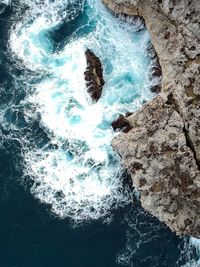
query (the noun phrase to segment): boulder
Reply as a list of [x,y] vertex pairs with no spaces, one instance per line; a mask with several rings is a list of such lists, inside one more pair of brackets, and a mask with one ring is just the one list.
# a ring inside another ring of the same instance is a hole
[[86,58],[87,62],[87,67],[85,72],[84,73],[86,83],[87,87],[87,90],[91,97],[95,102],[97,102],[101,96],[103,88],[104,82],[105,84],[103,77],[103,72],[102,65],[98,57],[89,49],[87,49],[85,53]]
[[126,117],[122,115],[118,115],[120,116],[116,119],[118,120],[113,121],[112,124],[111,124],[114,131],[121,131],[125,133],[128,133],[132,128],[131,124],[129,122],[126,118]]

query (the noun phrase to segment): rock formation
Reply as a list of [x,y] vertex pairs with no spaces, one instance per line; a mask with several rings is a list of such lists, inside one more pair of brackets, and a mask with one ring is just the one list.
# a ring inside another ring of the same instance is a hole
[[87,68],[85,72],[84,72],[87,88],[87,90],[91,97],[94,101],[98,101],[102,93],[103,85],[104,85],[103,72],[101,63],[99,59],[91,50],[87,49],[85,53],[87,62]]
[[161,91],[161,84],[162,72],[162,68],[161,68],[158,56],[154,48],[150,42],[148,49],[148,53],[150,57],[151,61],[150,69],[150,73],[149,74],[150,78],[152,85],[151,83],[150,90],[154,93],[160,93]]
[[177,1],[171,0],[167,1],[161,0],[101,0],[116,13],[124,13],[130,15],[139,15],[144,18],[151,37],[152,43],[158,55],[162,71],[162,86],[161,93],[135,113],[127,118],[132,128],[128,133],[120,133],[113,141],[113,147],[121,155],[123,163],[132,177],[133,185],[141,192],[141,202],[144,208],[156,216],[178,234],[188,234],[200,238],[200,7],[199,0],[181,0]]
[[113,121],[112,124],[111,124],[114,131],[119,131],[119,130],[125,133],[127,133],[132,129],[132,125],[130,123],[126,118],[127,117],[130,115],[127,116],[119,115],[120,116],[116,119],[118,120]]

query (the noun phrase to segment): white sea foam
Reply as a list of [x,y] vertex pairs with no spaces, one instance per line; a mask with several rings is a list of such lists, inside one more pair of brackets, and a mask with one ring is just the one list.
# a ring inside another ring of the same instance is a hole
[[[39,113],[41,117],[40,126],[50,139],[55,148],[49,149],[47,145],[40,147],[34,140],[21,136],[18,140],[22,142],[24,159],[26,163],[24,174],[31,178],[33,182],[31,189],[32,194],[42,202],[50,204],[53,212],[60,217],[70,217],[76,222],[108,216],[111,208],[116,208],[130,200],[128,193],[124,189],[121,177],[123,171],[118,155],[112,151],[111,141],[115,135],[110,126],[111,122],[117,118],[118,114],[136,110],[146,100],[150,99],[152,95],[149,90],[150,83],[157,84],[160,80],[149,81],[149,60],[146,50],[150,38],[146,31],[140,31],[143,27],[143,23],[139,20],[135,21],[128,17],[119,19],[113,17],[98,0],[88,0],[91,9],[86,12],[96,23],[93,31],[78,38],[71,38],[59,52],[53,52],[52,43],[47,33],[65,20],[73,19],[83,7],[83,3],[77,6],[78,1],[72,0],[65,1],[39,0],[34,1],[28,0],[9,1],[5,0],[0,2],[9,5],[28,6],[29,8],[18,23],[13,26],[10,32],[9,46],[12,56],[19,68],[31,69],[36,75],[43,73],[43,80],[39,79],[35,84],[30,85],[25,72],[24,81],[27,85],[27,96],[23,103],[23,110],[27,123]],[[85,52],[87,48],[92,49],[102,61],[104,68],[104,77],[106,82],[101,99],[96,104],[92,103],[87,93],[84,78],[84,72],[86,67]],[[132,256],[140,245],[140,241],[132,247],[129,241],[132,235],[128,236],[127,250],[119,255],[118,261],[123,264],[129,264]],[[200,249],[199,240],[191,238],[189,250],[195,247],[198,255],[200,255]],[[191,260],[183,267],[200,267],[200,261]],[[19,130],[15,124],[7,126],[15,131]],[[5,115],[1,113],[2,121]]]
[[[29,149],[26,141],[24,155],[26,163],[25,174],[31,177],[34,183],[31,189],[32,194],[43,202],[50,204],[54,213],[62,217],[70,217],[76,221],[103,217],[108,214],[111,207],[116,207],[129,200],[128,196],[124,191],[121,175],[123,171],[117,154],[112,151],[111,141],[115,134],[111,128],[111,122],[118,117],[118,114],[136,110],[143,101],[153,97],[148,88],[150,83],[148,74],[149,60],[146,50],[150,38],[146,31],[138,32],[142,25],[137,21],[135,25],[133,21],[129,24],[112,16],[105,8],[100,1],[88,0],[87,15],[96,22],[93,31],[76,38],[71,38],[59,52],[52,52],[52,42],[48,36],[48,31],[59,25],[63,19],[68,20],[74,18],[83,5],[73,7],[73,1],[55,1],[45,0],[43,6],[42,1],[30,1],[22,2],[30,7],[23,19],[11,29],[9,44],[13,57],[18,65],[40,73],[44,73],[44,78],[33,85],[35,90],[26,98],[25,102],[31,104],[25,109],[26,117],[31,118],[34,113],[39,113],[41,117],[40,127],[48,134],[52,144],[57,145],[56,149],[39,148],[35,143],[35,148]],[[104,77],[106,82],[101,99],[97,103],[93,104],[87,93],[84,78],[84,72],[86,67],[85,50],[88,48],[92,49],[101,60],[104,66]],[[71,4],[72,17],[67,14],[69,4]]]
[[[195,237],[190,237],[189,244],[189,246],[187,246],[187,252],[189,256],[188,258],[188,262],[181,267],[199,267],[200,265],[200,239],[194,238]],[[190,251],[193,251],[195,248],[197,257],[195,260],[193,257],[190,257]]]
[[1,4],[9,5],[11,2],[11,0],[1,0],[0,3]]

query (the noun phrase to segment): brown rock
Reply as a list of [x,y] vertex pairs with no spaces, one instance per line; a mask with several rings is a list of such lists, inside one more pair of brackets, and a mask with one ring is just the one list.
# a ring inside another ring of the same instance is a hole
[[102,65],[99,59],[91,50],[87,49],[85,53],[87,62],[87,67],[85,72],[84,73],[86,83],[87,87],[87,90],[91,97],[94,101],[98,101],[102,93],[103,86],[105,82],[104,83],[103,74]]
[[112,124],[111,123],[113,129],[115,130],[113,131],[121,131],[125,133],[129,132],[132,128],[132,127],[129,122],[126,118],[125,116],[121,115],[120,115],[117,120],[113,121]]

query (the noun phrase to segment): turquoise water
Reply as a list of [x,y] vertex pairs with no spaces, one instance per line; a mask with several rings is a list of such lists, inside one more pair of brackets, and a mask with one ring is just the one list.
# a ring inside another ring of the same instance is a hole
[[[80,1],[70,0],[66,1],[42,0],[33,1],[19,0],[1,3],[1,55],[3,59],[1,63],[1,141],[2,145],[1,158],[1,181],[2,230],[2,238],[0,263],[4,266],[102,266],[109,267],[122,265],[127,266],[182,266],[187,262],[194,265],[198,258],[198,252],[188,237],[178,238],[165,226],[144,212],[134,194],[134,190],[128,185],[125,171],[121,165],[119,156],[112,149],[111,142],[115,134],[110,124],[121,114],[137,110],[144,102],[152,99],[153,95],[149,89],[152,82],[149,78],[149,69],[152,63],[147,51],[150,39],[142,21],[115,17],[97,0]],[[103,65],[105,84],[102,96],[96,104],[92,102],[85,86],[84,73],[86,66],[85,52],[88,47],[100,58]],[[9,247],[13,258],[9,258]],[[57,258],[53,257],[56,252]]]
[[[74,221],[79,221],[92,218],[99,218],[107,214],[111,205],[119,206],[128,201],[127,195],[124,191],[121,177],[122,169],[118,155],[112,150],[111,141],[115,135],[111,126],[112,121],[117,118],[120,113],[124,114],[129,111],[133,111],[140,107],[142,102],[152,98],[152,94],[149,89],[149,72],[150,60],[146,50],[149,43],[149,36],[141,21],[136,21],[129,24],[113,17],[99,1],[84,1],[48,2],[40,8],[36,5],[31,4],[30,18],[26,16],[11,29],[9,43],[12,57],[22,66],[44,77],[35,81],[31,88],[26,89],[28,95],[25,100],[28,108],[24,110],[27,121],[34,115],[41,114],[41,125],[49,135],[52,143],[58,149],[52,150],[37,146],[33,149],[28,149],[29,143],[24,142],[24,158],[26,162],[25,171],[34,181],[31,191],[34,196],[43,202],[51,204],[53,212],[61,217],[71,217]],[[87,93],[84,77],[86,66],[85,52],[88,47],[101,59],[104,69],[105,85],[101,99],[97,103],[93,103]],[[29,94],[28,90],[34,90],[33,94]],[[27,79],[25,74],[23,80]]]

